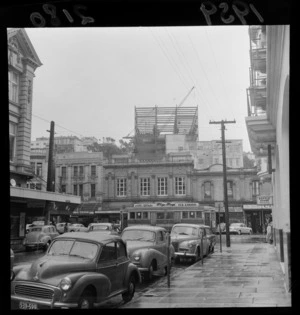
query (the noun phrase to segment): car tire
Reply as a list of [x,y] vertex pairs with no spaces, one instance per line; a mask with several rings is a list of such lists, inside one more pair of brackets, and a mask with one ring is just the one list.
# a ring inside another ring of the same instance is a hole
[[122,298],[125,303],[128,303],[133,298],[135,291],[136,281],[134,275],[131,275],[128,284],[128,290],[124,293],[122,294]]
[[152,261],[148,270],[147,275],[147,280],[150,281],[153,279],[154,264],[154,262]]
[[78,304],[78,308],[81,309],[93,309],[94,305],[94,297],[90,290],[85,290],[82,294],[79,300]]

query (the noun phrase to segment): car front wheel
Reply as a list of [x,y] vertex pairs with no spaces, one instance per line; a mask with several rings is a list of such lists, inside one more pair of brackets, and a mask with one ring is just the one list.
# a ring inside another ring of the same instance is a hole
[[78,308],[81,309],[92,309],[93,307],[93,302],[94,300],[92,295],[90,291],[89,290],[85,290],[81,296],[79,301],[78,304]]
[[128,290],[124,293],[122,294],[122,298],[125,303],[129,302],[133,297],[135,292],[135,278],[132,274],[129,280],[128,286]]

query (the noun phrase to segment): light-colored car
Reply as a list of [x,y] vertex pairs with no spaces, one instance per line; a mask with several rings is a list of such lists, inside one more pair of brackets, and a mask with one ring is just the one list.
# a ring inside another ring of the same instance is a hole
[[45,221],[34,221],[30,224],[26,224],[26,233],[28,233],[30,227],[37,226],[45,225]]
[[231,223],[229,227],[230,234],[239,234],[239,235],[243,234],[247,234],[251,235],[252,233],[252,228],[248,227],[243,223]]
[[[207,256],[211,252],[213,252],[214,248],[215,240],[215,236],[212,232],[208,234],[206,230],[211,230],[209,226],[196,224],[181,223],[173,225],[171,232],[171,241],[173,246],[175,250],[175,257],[176,261],[180,260],[183,258],[188,258],[195,262],[201,258],[201,245],[202,243],[203,256]],[[214,238],[214,241],[211,239]]]
[[91,232],[104,232],[118,235],[119,233],[118,229],[117,229],[113,223],[108,223],[109,222],[105,223],[90,223],[88,226],[88,231]]
[[134,225],[136,226],[131,226],[124,229],[121,235],[122,239],[126,242],[128,253],[131,260],[138,268],[141,273],[143,278],[150,280],[155,276],[162,276],[167,274],[167,269],[169,264],[170,268],[175,257],[173,247],[170,243],[169,252],[170,263],[168,264],[168,247],[167,232],[165,228],[156,226],[144,225]]
[[29,232],[26,235],[24,239],[23,244],[24,245],[26,250],[33,249],[42,249],[46,250],[47,249],[54,238],[59,235],[54,225],[36,225],[29,228]]
[[89,308],[98,307],[110,298],[121,294],[124,302],[129,302],[134,296],[136,284],[141,282],[141,277],[137,267],[129,259],[127,254],[126,245],[119,236],[103,233],[87,233],[75,232],[73,233],[65,233],[55,238],[45,255],[30,264],[15,266],[13,270],[14,275],[11,282],[11,309],[18,309],[83,308]]
[[[65,228],[66,222],[59,222],[61,223],[57,223],[56,226],[57,231],[61,234],[63,234],[65,232]],[[71,224],[72,223],[67,223],[67,230],[68,232],[68,228]]]
[[68,226],[68,232],[87,232],[88,230],[89,229],[82,224],[80,223],[75,223]]

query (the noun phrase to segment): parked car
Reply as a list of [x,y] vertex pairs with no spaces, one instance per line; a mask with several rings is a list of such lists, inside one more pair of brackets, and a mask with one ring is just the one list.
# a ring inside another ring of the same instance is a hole
[[43,221],[34,221],[30,224],[26,224],[26,233],[30,232],[29,231],[29,228],[35,226],[45,225],[45,222]]
[[[151,280],[155,276],[167,275],[168,260],[167,259],[168,251],[167,232],[165,228],[156,226],[144,225],[134,225],[136,226],[131,226],[124,229],[121,235],[122,239],[126,241],[128,253],[131,260],[138,268],[141,273],[143,279]],[[170,263],[170,267],[174,258],[174,249],[172,245],[170,245],[169,251]]]
[[118,230],[113,223],[108,223],[109,222],[105,223],[90,223],[88,226],[88,232],[104,232],[118,235],[119,234]]
[[25,236],[23,245],[25,246],[26,250],[33,249],[42,249],[46,250],[47,249],[54,238],[59,235],[54,225],[37,225],[29,228],[29,231]]
[[229,230],[230,234],[240,234],[238,235],[245,234],[252,234],[252,228],[248,227],[243,223],[232,223],[231,225],[230,223]]
[[132,264],[127,255],[126,245],[120,236],[103,233],[89,233],[74,232],[61,234],[52,242],[45,255],[31,264],[15,266],[13,270],[14,276],[11,282],[11,308],[26,309],[59,308],[90,308],[97,307],[109,299],[120,294],[125,302],[130,301],[134,296],[136,284],[141,282],[141,276],[136,266]]
[[209,253],[214,251],[215,237],[212,232],[209,226],[203,225],[183,223],[173,225],[171,232],[171,241],[173,246],[175,250],[175,256],[176,262],[182,258],[188,258],[195,262],[201,258],[201,240],[202,238],[203,249],[203,256],[207,256]]
[[67,223],[67,231],[68,229],[71,224],[72,223],[61,222],[56,224],[56,228],[58,232],[58,233],[63,234],[65,231],[65,226]]
[[88,230],[89,229],[82,224],[80,223],[75,223],[68,226],[68,232],[87,232]]

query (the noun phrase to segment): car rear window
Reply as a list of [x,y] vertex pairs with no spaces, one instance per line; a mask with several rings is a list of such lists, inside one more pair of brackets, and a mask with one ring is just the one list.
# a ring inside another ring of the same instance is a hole
[[39,232],[43,229],[40,227],[32,227],[31,229],[30,227],[30,232]]

